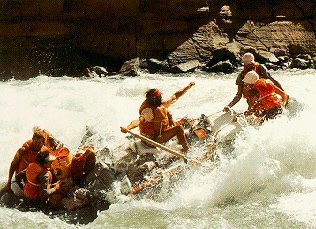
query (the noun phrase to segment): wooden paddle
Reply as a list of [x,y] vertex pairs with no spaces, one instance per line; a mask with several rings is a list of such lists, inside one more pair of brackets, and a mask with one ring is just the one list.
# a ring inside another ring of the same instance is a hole
[[176,151],[167,147],[144,136],[133,132],[125,128],[123,129],[132,135],[140,139],[145,141],[150,144],[156,147],[158,147],[180,158],[184,158],[185,161],[191,161],[200,165],[202,165],[202,163],[200,161],[193,159],[188,158],[182,153]]

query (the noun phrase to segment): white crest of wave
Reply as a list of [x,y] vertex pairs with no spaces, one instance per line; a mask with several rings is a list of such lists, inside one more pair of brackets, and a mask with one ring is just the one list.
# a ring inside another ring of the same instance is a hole
[[[307,109],[294,118],[280,117],[265,123],[259,128],[247,127],[242,131],[233,144],[234,149],[231,155],[221,155],[220,165],[212,171],[200,170],[186,174],[185,180],[174,190],[174,194],[170,200],[170,204],[177,208],[182,207],[189,207],[203,205],[209,205],[214,206],[246,202],[255,198],[262,199],[267,199],[280,193],[287,193],[304,189],[304,180],[312,178],[316,176],[316,144],[314,138],[316,135],[316,129],[315,122],[311,123],[314,112]],[[309,126],[308,130],[305,126]]]

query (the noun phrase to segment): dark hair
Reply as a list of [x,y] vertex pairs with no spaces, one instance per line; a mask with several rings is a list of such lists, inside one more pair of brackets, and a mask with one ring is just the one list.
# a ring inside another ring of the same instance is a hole
[[44,132],[42,131],[35,131],[33,134],[33,138],[32,136],[33,140],[35,138],[40,138],[45,139],[45,137],[46,137]]
[[153,95],[158,92],[156,91],[159,89],[153,88],[155,89],[150,89],[145,93],[146,95],[146,99],[148,102],[148,103],[157,107],[159,107],[162,103],[162,98],[160,94],[159,96]]
[[40,151],[36,156],[36,160],[39,164],[43,166],[45,164],[46,160],[46,159],[49,155],[49,151],[47,150],[43,151]]
[[145,96],[146,94],[146,99],[148,99],[152,97],[153,97],[153,95],[157,89],[153,88],[154,89],[150,89],[146,91]]

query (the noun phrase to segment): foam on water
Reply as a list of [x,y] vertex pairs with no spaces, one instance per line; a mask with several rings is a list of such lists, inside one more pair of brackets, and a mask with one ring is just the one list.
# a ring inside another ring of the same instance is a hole
[[[154,226],[172,228],[179,228],[181,224],[187,227],[203,228],[214,227],[248,227],[309,226],[315,218],[315,210],[312,206],[313,195],[316,190],[316,144],[314,139],[316,135],[316,124],[314,120],[316,97],[314,91],[316,85],[315,70],[276,72],[272,74],[281,82],[284,89],[301,104],[303,110],[290,117],[283,117],[267,122],[259,128],[249,127],[243,128],[229,153],[217,148],[221,160],[215,170],[197,166],[187,170],[173,186],[161,190],[171,192],[159,201],[127,199],[111,206],[109,210],[100,213],[96,221],[84,227],[91,228],[111,227],[138,228]],[[196,74],[174,76],[166,75],[145,75],[141,77],[127,78],[111,77],[113,78],[75,79],[67,77],[55,78],[41,76],[25,81],[0,82],[0,153],[1,157],[0,184],[4,186],[10,163],[16,151],[31,135],[33,126],[38,125],[49,130],[74,152],[79,145],[86,127],[89,126],[99,137],[95,143],[98,148],[107,147],[115,154],[118,146],[128,142],[119,127],[138,117],[138,108],[144,98],[144,94],[147,89],[155,87],[161,89],[164,97],[168,97],[178,89],[183,87],[191,81],[195,81],[196,85],[174,104],[170,109],[175,119],[185,116],[195,117],[220,111],[236,94],[235,75],[222,75],[210,77],[204,74]],[[38,225],[31,219],[41,213],[27,213],[1,207],[0,227],[13,223],[16,219],[8,219],[9,214],[19,217],[26,217],[30,225]],[[58,228],[65,228],[65,222],[41,216],[42,221],[39,225],[53,224]],[[233,108],[239,112],[246,108],[246,102],[242,101]],[[296,205],[297,200],[303,204]]]

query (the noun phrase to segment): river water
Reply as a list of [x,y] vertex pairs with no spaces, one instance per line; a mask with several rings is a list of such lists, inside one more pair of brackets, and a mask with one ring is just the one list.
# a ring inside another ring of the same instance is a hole
[[[69,224],[58,217],[48,216],[41,212],[24,212],[0,206],[0,228],[311,228],[316,227],[316,123],[314,119],[316,108],[316,83],[315,70],[295,71],[297,70],[272,72],[273,76],[280,82],[289,95],[297,100],[301,107],[295,115],[281,117],[275,120],[264,123],[260,128],[244,127],[234,142],[232,157],[221,156],[220,162],[214,171],[199,167],[189,170],[165,195],[163,187],[161,191],[161,198],[151,199],[138,199],[128,198],[110,206],[109,210],[99,212],[97,218],[87,225]],[[0,176],[0,188],[5,184],[10,163],[17,149],[32,136],[32,128],[37,125],[49,130],[73,152],[77,149],[87,125],[98,135],[96,148],[108,147],[114,155],[115,149],[127,140],[119,127],[138,117],[138,108],[144,98],[144,94],[147,89],[154,87],[161,88],[164,98],[169,96],[193,80],[196,84],[170,108],[175,119],[183,117],[197,117],[201,114],[211,114],[221,110],[235,95],[237,88],[235,84],[236,74],[211,75],[204,73],[173,75],[156,75],[144,74],[140,77],[127,78],[114,76],[108,78],[76,79],[68,77],[53,78],[41,75],[26,81],[12,80],[0,83],[0,153],[1,157]],[[246,103],[241,101],[233,108],[238,112],[246,108]]]

